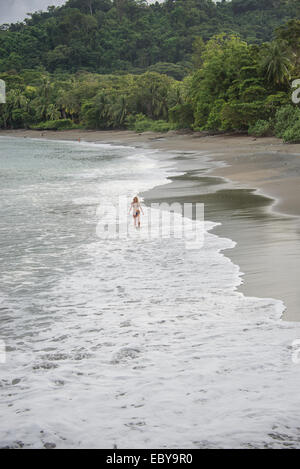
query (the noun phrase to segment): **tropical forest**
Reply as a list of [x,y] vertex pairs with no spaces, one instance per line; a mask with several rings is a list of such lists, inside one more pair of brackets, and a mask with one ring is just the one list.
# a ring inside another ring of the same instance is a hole
[[29,15],[24,21],[13,24],[0,24],[0,79],[6,84],[6,102],[0,104],[0,127],[6,129],[28,128],[45,130],[84,129],[128,129],[136,132],[182,130],[214,134],[228,132],[247,133],[256,137],[274,135],[288,142],[300,142],[300,105],[295,97],[300,86],[300,0],[224,0],[217,2],[210,0],[170,0],[149,3],[143,0],[69,0],[61,7],[50,6],[47,11],[39,11]]

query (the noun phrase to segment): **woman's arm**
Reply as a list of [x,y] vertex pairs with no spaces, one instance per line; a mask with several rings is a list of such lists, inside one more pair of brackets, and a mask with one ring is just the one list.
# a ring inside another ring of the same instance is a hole
[[144,212],[140,203],[139,206],[143,215],[144,215]]

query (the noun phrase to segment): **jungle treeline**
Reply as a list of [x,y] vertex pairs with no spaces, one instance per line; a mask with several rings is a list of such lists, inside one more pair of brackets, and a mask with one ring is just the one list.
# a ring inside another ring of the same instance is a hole
[[147,130],[165,131],[175,129],[188,129],[210,133],[231,131],[248,132],[253,135],[277,135],[287,141],[300,141],[300,109],[292,100],[292,82],[300,77],[300,5],[298,0],[236,0],[214,3],[210,0],[167,0],[163,3],[148,4],[140,0],[70,0],[62,7],[49,7],[47,12],[34,13],[22,23],[0,26],[0,78],[6,82],[6,104],[0,104],[0,128],[66,129],[71,128],[116,129],[126,128],[141,132]]

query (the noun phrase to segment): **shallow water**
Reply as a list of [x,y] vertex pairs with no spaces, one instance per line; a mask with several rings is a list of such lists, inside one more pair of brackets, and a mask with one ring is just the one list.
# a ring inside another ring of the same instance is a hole
[[[147,201],[162,200],[171,204],[175,202],[183,203],[196,202],[202,202],[205,206],[205,218],[216,221],[221,223],[213,229],[213,233],[233,239],[237,244],[228,254],[233,262],[239,265],[243,273],[242,282],[238,290],[249,296],[270,297],[282,300],[285,306],[283,320],[300,321],[300,291],[298,285],[300,262],[300,218],[276,213],[272,208],[274,200],[251,189],[242,188],[223,178],[210,176],[210,169],[190,169],[181,175],[170,177],[171,182],[146,192]],[[190,155],[185,164],[181,164],[183,170],[184,166],[198,165],[199,159],[198,155]]]
[[[128,238],[103,240],[96,235],[100,208],[118,200],[119,195],[130,196],[165,182],[173,170],[171,160],[149,150],[140,150],[128,147],[1,138],[0,156],[1,168],[1,268],[1,322],[0,337],[7,345],[7,361],[0,365],[1,416],[0,431],[0,446],[21,446],[38,448],[50,444],[59,447],[187,447],[299,447],[299,403],[300,365],[292,362],[292,342],[300,336],[300,324],[284,323],[280,319],[284,306],[279,300],[248,298],[235,290],[241,282],[240,269],[222,254],[223,250],[234,246],[234,242],[211,233],[214,223],[206,221],[205,243],[202,249],[187,250],[184,239],[148,237],[143,226],[139,233],[130,229]],[[154,221],[155,210],[147,207],[144,224],[151,215]]]

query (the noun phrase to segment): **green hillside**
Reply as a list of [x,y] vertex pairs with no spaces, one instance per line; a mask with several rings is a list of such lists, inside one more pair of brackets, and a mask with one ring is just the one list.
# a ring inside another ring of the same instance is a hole
[[300,77],[300,5],[298,0],[234,0],[215,4],[210,0],[168,0],[163,3],[148,4],[140,0],[70,0],[61,8],[50,7],[47,13],[36,13],[23,23],[2,26],[0,33],[0,78],[6,82],[6,103],[0,105],[0,128],[64,129],[76,127],[102,129],[130,129],[140,132],[147,130],[163,131],[186,128],[196,131],[215,132],[247,132],[254,136],[276,135],[288,142],[300,140],[300,108],[293,96],[292,82]]
[[23,23],[2,26],[0,34],[0,72],[12,69],[33,68],[42,65],[49,71],[64,70],[73,73],[79,70],[101,73],[127,71],[133,73],[140,73],[156,64],[155,71],[167,71],[179,79],[190,67],[194,40],[200,35],[205,42],[214,35],[220,33],[237,34],[249,43],[259,43],[271,40],[275,27],[300,14],[299,0],[236,0],[215,3],[211,0],[167,0],[163,3],[148,4],[141,0],[70,0],[62,7],[50,7],[47,12],[34,14]]

